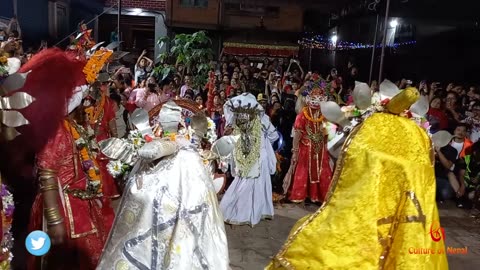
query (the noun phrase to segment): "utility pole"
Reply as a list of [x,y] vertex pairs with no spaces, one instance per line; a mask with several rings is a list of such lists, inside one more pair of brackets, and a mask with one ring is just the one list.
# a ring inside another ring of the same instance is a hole
[[13,0],[13,16],[17,16],[18,15],[17,12],[18,12],[17,7],[17,0]]
[[385,19],[383,27],[384,27],[383,32],[383,38],[381,54],[380,62],[379,75],[379,79],[378,83],[379,85],[382,81],[384,61],[385,51],[387,36],[387,31],[389,15],[390,1],[391,0],[387,0],[386,4]]
[[120,19],[121,21],[122,5],[122,0],[118,0],[118,9],[117,26],[117,39],[119,43],[117,50],[120,51],[121,49],[121,42],[120,44],[121,38],[121,30],[120,23],[121,25]]
[[370,68],[369,79],[369,85],[371,85],[372,81],[373,70],[375,59],[375,53],[377,40],[377,36],[379,20],[379,14],[377,14],[376,19],[375,31],[374,36],[372,51]]

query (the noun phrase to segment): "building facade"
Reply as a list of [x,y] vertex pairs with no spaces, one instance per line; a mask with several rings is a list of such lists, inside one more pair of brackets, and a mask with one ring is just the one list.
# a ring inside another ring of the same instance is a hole
[[118,4],[121,3],[120,36],[120,40],[122,40],[122,50],[132,52],[128,58],[134,58],[140,54],[143,50],[147,50],[149,57],[156,61],[158,55],[165,49],[156,45],[156,42],[159,38],[167,35],[167,27],[165,23],[165,0],[105,0],[104,15],[99,17],[98,26],[98,31],[99,35],[98,40],[110,40],[113,33],[117,31],[118,23]]
[[166,24],[173,33],[190,32],[201,30],[207,30],[214,43],[214,47],[220,55],[224,48],[234,44],[238,47],[247,47],[251,53],[256,53],[252,50],[259,49],[260,54],[267,49],[270,51],[274,50],[278,52],[280,47],[296,46],[298,36],[303,30],[303,19],[304,9],[300,2],[285,0],[267,0],[263,1],[245,0],[166,0]]

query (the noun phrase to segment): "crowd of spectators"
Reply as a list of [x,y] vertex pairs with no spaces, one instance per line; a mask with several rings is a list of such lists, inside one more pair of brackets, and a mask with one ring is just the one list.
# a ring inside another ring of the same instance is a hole
[[41,41],[40,46],[36,51],[32,48],[27,48],[25,51],[22,36],[23,34],[19,23],[15,17],[13,17],[5,28],[0,28],[0,49],[10,57],[15,57],[19,59],[22,64],[26,63],[36,52],[48,47],[46,41]]
[[[146,56],[147,52],[143,51],[133,69],[127,68],[118,69],[111,84],[111,98],[116,106],[117,114],[117,128],[120,137],[125,136],[132,127],[128,115],[136,108],[143,108],[148,111],[167,100],[183,98],[193,100],[216,123],[218,138],[229,133],[230,129],[225,126],[223,115],[223,105],[229,98],[247,92],[254,94],[270,117],[272,122],[283,137],[283,147],[279,151],[283,169],[288,168],[292,145],[291,131],[296,117],[296,102],[299,90],[306,81],[310,80],[315,73],[332,83],[336,93],[336,102],[347,105],[352,103],[352,92],[358,77],[358,67],[350,60],[341,73],[335,68],[323,76],[317,72],[304,71],[299,61],[293,58],[224,56],[217,62],[210,62],[213,79],[203,87],[195,86],[192,74],[186,74],[182,65],[176,65],[174,73],[166,78],[161,78],[154,73],[154,62]],[[480,155],[480,90],[477,85],[468,85],[461,83],[447,83],[421,81],[414,85],[413,82],[404,79],[396,82],[397,86],[402,89],[410,85],[417,86],[421,93],[428,98],[430,106],[427,116],[432,134],[444,129],[453,135],[451,143],[441,149],[435,149],[436,162],[435,173],[437,180],[437,199],[441,202],[452,199],[456,201],[458,207],[470,208],[479,203]],[[6,29],[0,29],[0,47],[11,57],[18,57],[23,64],[30,59],[34,52],[31,48],[24,52],[22,44],[22,31],[16,18],[12,18]],[[282,173],[278,173],[274,181],[274,187],[280,193]],[[372,93],[379,91],[379,84],[375,80],[371,84]],[[39,50],[48,46],[42,42]]]
[[441,202],[451,199],[455,200],[459,208],[472,208],[476,204],[478,209],[479,203],[480,155],[480,91],[477,85],[466,85],[459,83],[448,83],[444,89],[441,83],[435,82],[428,84],[422,81],[418,87],[424,95],[428,97],[430,104],[430,108],[428,112],[427,117],[431,125],[431,134],[443,130],[447,131],[453,135],[452,140],[450,144],[440,149],[436,149],[436,160],[435,171],[437,182],[437,199]]

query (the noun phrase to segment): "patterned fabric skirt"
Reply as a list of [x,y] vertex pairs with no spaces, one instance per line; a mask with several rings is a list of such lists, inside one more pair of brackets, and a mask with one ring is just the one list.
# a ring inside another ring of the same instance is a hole
[[[112,225],[114,216],[113,209],[104,203],[102,208],[94,201],[89,202],[89,211],[92,221],[97,229],[97,233],[95,233],[75,238],[70,238],[70,221],[65,217],[66,235],[64,245],[52,246],[47,256],[42,257],[35,257],[29,254],[27,270],[53,269],[60,270],[95,270]],[[31,218],[30,217],[29,231],[44,230],[43,221],[43,197],[38,195],[32,207]],[[76,217],[81,219],[83,217]]]

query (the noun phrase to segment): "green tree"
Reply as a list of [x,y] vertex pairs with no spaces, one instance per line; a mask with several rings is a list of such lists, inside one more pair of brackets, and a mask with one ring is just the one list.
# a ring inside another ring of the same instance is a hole
[[170,44],[170,50],[160,55],[160,61],[164,64],[156,68],[155,71],[161,78],[165,78],[180,65],[184,66],[182,71],[182,75],[189,74],[193,74],[194,87],[203,87],[208,79],[208,73],[210,69],[210,62],[213,58],[212,42],[207,36],[205,31],[201,31],[191,34],[177,34],[172,41],[169,37],[163,37],[158,40],[157,44],[162,47],[166,44]]

